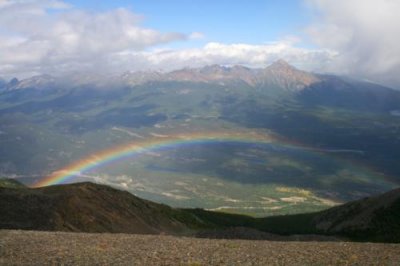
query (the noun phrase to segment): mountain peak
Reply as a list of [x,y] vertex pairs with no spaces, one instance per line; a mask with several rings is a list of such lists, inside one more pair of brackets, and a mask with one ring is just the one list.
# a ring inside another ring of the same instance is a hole
[[318,82],[318,77],[312,74],[298,69],[288,63],[284,59],[279,59],[263,70],[263,75],[264,79],[287,90],[292,91],[298,91],[303,89],[313,83]]
[[19,82],[19,80],[15,77],[11,79],[8,84],[10,86],[14,86],[18,84]]
[[293,69],[295,68],[286,61],[282,59],[280,59],[276,61],[271,64],[268,68],[277,69]]
[[9,83],[9,88],[10,90],[19,89],[34,88],[38,89],[45,88],[50,88],[56,82],[55,78],[51,76],[46,74],[41,74],[43,75],[38,75],[28,78],[21,80],[16,79],[16,78],[12,79]]

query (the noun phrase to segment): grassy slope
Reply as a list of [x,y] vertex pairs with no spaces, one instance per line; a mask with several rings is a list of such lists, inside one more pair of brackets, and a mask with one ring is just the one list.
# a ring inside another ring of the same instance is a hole
[[0,178],[0,188],[26,188],[26,186],[25,186],[21,183],[16,180],[7,178]]
[[15,182],[1,180],[0,184],[10,184],[0,187],[0,227],[11,229],[53,230],[62,231],[93,232],[159,233],[178,234],[190,234],[199,230],[214,229],[222,229],[232,227],[246,227],[266,232],[284,235],[299,234],[319,234],[345,236],[358,241],[400,242],[400,193],[399,189],[377,196],[349,203],[320,212],[260,218],[254,218],[248,216],[207,211],[202,209],[175,209],[168,206],[140,199],[125,191],[121,191],[110,187],[91,183],[82,183],[53,186],[36,189],[32,189],[20,186]]
[[188,229],[185,225],[172,217],[171,212],[177,213],[178,217],[179,210],[173,212],[170,207],[140,199],[127,192],[121,191],[105,186],[88,183],[81,183],[77,184],[46,187],[37,189],[23,188],[0,188],[0,206],[1,228],[7,228],[41,230],[47,230],[87,232],[115,232],[140,233],[182,232]]

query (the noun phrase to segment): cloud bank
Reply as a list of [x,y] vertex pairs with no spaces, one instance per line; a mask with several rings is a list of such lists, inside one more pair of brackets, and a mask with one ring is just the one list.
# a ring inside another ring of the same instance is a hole
[[[264,45],[234,44],[226,44],[213,42],[207,44],[200,48],[173,50],[157,50],[149,52],[138,52],[126,51],[112,55],[111,62],[118,62],[122,68],[131,68],[132,70],[149,69],[157,69],[170,70],[187,67],[198,67],[215,64],[228,65],[243,65],[253,67],[263,67],[279,59],[283,59],[303,69],[312,70],[316,69],[321,63],[328,64],[336,54],[327,50],[312,50],[295,47],[291,42],[283,41]],[[131,62],[138,62],[132,66]]]
[[50,0],[0,0],[0,76],[10,77],[14,76],[23,77],[39,74],[63,75],[73,72],[91,71],[100,72],[117,72],[141,70],[171,70],[184,67],[198,67],[211,64],[241,64],[254,67],[263,67],[280,58],[284,58],[288,61],[308,70],[318,69],[321,63],[329,62],[334,54],[326,50],[311,50],[296,48],[295,41],[284,40],[273,43],[258,45],[251,45],[243,43],[229,44],[210,42],[201,47],[173,50],[160,48],[161,45],[176,41],[197,40],[205,38],[204,34],[200,32],[194,32],[186,34],[173,32],[163,33],[156,30],[145,28],[140,25],[142,17],[129,10],[121,8],[101,13],[91,13],[76,9],[62,1]]
[[[129,49],[130,50],[140,51],[153,46],[179,40],[183,40],[190,37],[180,33],[162,33],[152,29],[144,28],[140,26],[141,17],[124,8],[117,9],[102,13],[91,13],[71,8],[68,4],[61,1],[27,1],[1,0],[0,5],[0,73],[11,74],[38,73],[45,72],[49,73],[56,72],[70,71],[76,68],[100,67],[107,62],[107,57],[114,53]],[[199,36],[199,32],[193,36]]]
[[313,41],[319,46],[337,52],[336,58],[330,65],[326,65],[326,70],[331,72],[359,76],[357,77],[367,78],[388,84],[400,88],[400,17],[398,13],[400,9],[400,1],[396,0],[307,0],[308,4],[318,12],[318,18],[314,24],[309,27],[307,31],[310,35]]

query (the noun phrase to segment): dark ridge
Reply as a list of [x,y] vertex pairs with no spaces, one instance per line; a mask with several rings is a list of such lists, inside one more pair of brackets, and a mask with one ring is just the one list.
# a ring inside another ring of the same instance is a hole
[[[57,231],[88,232],[103,232],[120,233],[196,235],[200,237],[290,240],[333,240],[325,236],[345,237],[357,241],[400,242],[400,189],[393,190],[378,196],[363,199],[332,208],[321,212],[261,218],[253,218],[248,216],[213,212],[200,209],[175,209],[168,206],[141,199],[125,191],[118,190],[111,187],[88,182],[53,186],[31,189],[8,179],[1,179],[0,184],[0,229],[15,229]],[[276,234],[284,236],[293,235],[301,235],[283,238]]]

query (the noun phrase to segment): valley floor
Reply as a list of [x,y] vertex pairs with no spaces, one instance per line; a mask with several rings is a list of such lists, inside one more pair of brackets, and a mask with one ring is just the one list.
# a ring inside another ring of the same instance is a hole
[[201,239],[160,235],[104,234],[47,232],[9,230],[0,230],[0,265],[400,265],[400,244],[353,243],[345,242],[288,242],[237,240],[223,240]]

